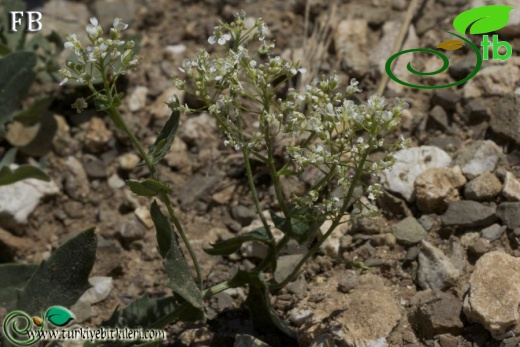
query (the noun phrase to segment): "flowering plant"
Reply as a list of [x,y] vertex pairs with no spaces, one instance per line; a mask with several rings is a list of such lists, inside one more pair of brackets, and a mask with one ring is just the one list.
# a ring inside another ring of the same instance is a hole
[[[202,318],[202,300],[228,288],[248,285],[249,289],[246,305],[254,313],[251,318],[265,329],[271,327],[281,330],[290,338],[294,337],[292,330],[285,326],[270,307],[269,292],[279,289],[294,279],[305,262],[318,251],[322,244],[343,221],[345,215],[354,211],[375,212],[373,208],[363,209],[361,205],[374,202],[381,193],[381,184],[365,184],[361,176],[375,174],[391,167],[394,162],[393,153],[407,144],[403,138],[388,140],[398,125],[401,115],[407,104],[396,99],[394,107],[386,111],[387,101],[381,96],[371,96],[366,104],[358,105],[349,98],[360,90],[354,78],[347,87],[341,89],[338,76],[324,77],[301,89],[290,87],[306,70],[296,63],[273,54],[274,43],[266,39],[267,27],[260,18],[251,26],[246,25],[245,14],[241,11],[232,23],[219,23],[207,43],[217,46],[213,54],[201,49],[192,60],[185,59],[180,70],[184,77],[174,79],[174,85],[202,100],[205,110],[213,116],[222,132],[225,144],[242,153],[249,187],[262,227],[252,232],[214,244],[204,251],[213,255],[229,255],[239,250],[243,243],[254,241],[265,244],[268,249],[267,256],[250,271],[242,271],[227,281],[205,289],[195,254],[170,202],[171,188],[161,182],[155,167],[171,146],[181,113],[190,114],[199,112],[173,98],[167,102],[173,113],[148,153],[129,130],[118,109],[121,96],[114,85],[118,77],[137,65],[139,58],[132,49],[134,43],[121,40],[120,32],[128,26],[116,18],[107,40],[103,36],[103,31],[95,18],[86,28],[92,46],[84,48],[74,35],[69,35],[65,47],[73,49],[79,62],[67,61],[67,69],[60,70],[65,80],[72,79],[85,83],[93,93],[90,97],[78,99],[73,107],[80,111],[88,106],[86,101],[92,97],[97,109],[106,112],[119,128],[127,134],[151,173],[151,178],[139,181],[129,180],[128,184],[135,194],[158,197],[166,207],[169,217],[164,216],[155,200],[150,209],[157,231],[158,245],[170,280],[169,284],[176,294],[176,304],[171,312],[157,320],[156,326],[177,319],[187,319],[187,312],[200,312],[188,318]],[[269,172],[280,212],[270,211],[274,226],[284,234],[277,239],[265,216],[254,179],[251,163],[252,158],[263,163]],[[309,250],[294,266],[289,276],[277,283],[271,275],[276,269],[277,260],[292,238]],[[306,172],[316,173],[313,182],[304,194],[285,195],[283,189],[283,178],[287,176],[299,177]],[[196,270],[196,281],[191,275],[178,244],[176,235],[181,236]],[[95,72],[100,74],[102,87],[99,91],[93,85]],[[371,153],[384,150],[386,155],[378,161],[372,158]],[[353,194],[356,188],[361,188],[367,200]],[[329,226],[321,230],[326,219],[330,221]]]

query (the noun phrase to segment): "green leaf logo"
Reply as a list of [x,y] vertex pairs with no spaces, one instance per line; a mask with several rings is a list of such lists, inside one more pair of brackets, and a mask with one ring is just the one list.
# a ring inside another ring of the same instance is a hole
[[475,8],[465,11],[460,14],[454,19],[453,24],[454,28],[460,33],[464,35],[470,26],[470,34],[484,34],[498,30],[506,26],[509,19],[509,12],[514,8],[510,6],[500,5],[490,5]]
[[45,314],[45,318],[51,323],[56,326],[64,326],[68,324],[69,322],[75,318],[73,313],[66,308],[61,306],[53,306],[47,310]]

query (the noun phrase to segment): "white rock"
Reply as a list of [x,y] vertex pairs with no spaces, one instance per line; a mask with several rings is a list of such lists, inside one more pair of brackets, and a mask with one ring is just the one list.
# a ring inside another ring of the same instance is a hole
[[141,160],[139,156],[133,152],[129,152],[124,154],[117,158],[117,160],[123,170],[129,171],[137,167],[137,166]]
[[360,276],[356,288],[346,294],[338,291],[338,274],[335,274],[323,282],[317,280],[310,284],[311,292],[318,293],[327,299],[310,305],[306,300],[302,300],[295,309],[303,310],[308,309],[313,311],[312,316],[305,320],[298,337],[300,345],[307,345],[323,334],[331,334],[335,341],[341,342],[340,346],[386,346],[386,338],[398,323],[401,317],[400,305],[393,295],[391,291],[385,284],[384,280],[376,275],[368,274]]
[[91,305],[95,304],[104,300],[108,297],[113,287],[113,281],[111,277],[96,276],[89,278],[89,282],[92,286],[91,288],[87,289],[74,305],[71,307],[71,311],[75,314],[75,322],[80,323],[90,318],[91,316]]
[[110,187],[114,189],[119,189],[125,186],[125,181],[119,177],[115,172],[114,174],[109,177],[107,182]]
[[458,154],[454,163],[460,165],[462,171],[467,178],[472,179],[486,172],[493,172],[502,152],[500,148],[492,141],[487,140],[485,141],[477,141],[464,148],[462,152]]
[[289,321],[293,324],[298,327],[304,324],[307,319],[311,316],[312,316],[312,311],[310,310],[305,310],[293,309],[289,314]]
[[488,66],[482,69],[470,80],[463,86],[464,98],[468,99],[472,98],[476,98],[484,96],[502,96],[513,92],[516,87],[516,82],[520,77],[520,69],[514,65],[505,63],[505,64]]
[[458,189],[466,183],[466,179],[458,165],[452,168],[431,168],[418,175],[414,183],[415,193],[417,205],[422,212],[443,212],[447,207],[449,202],[459,199]]
[[[35,179],[26,179],[12,184],[0,186],[0,215],[2,215],[1,221],[5,221],[5,223],[13,222],[16,224],[23,224],[27,223],[28,216],[34,211],[43,197],[54,195],[59,193],[59,188],[53,181],[47,182]],[[11,164],[9,169],[14,170],[19,166],[15,164]],[[8,227],[13,225],[5,225],[1,222],[2,226]]]
[[503,196],[509,201],[520,201],[520,183],[512,173],[508,172],[506,172],[506,174],[504,182],[504,186],[502,192]]
[[482,256],[477,262],[475,266],[475,270],[471,276],[469,283],[470,285],[469,291],[465,298],[463,308],[464,313],[469,321],[481,324],[484,328],[490,332],[495,339],[500,340],[504,339],[513,330],[517,330],[520,322],[520,315],[518,309],[520,305],[520,259],[501,252],[493,251]]
[[137,86],[130,95],[128,99],[128,104],[130,111],[135,112],[140,110],[146,106],[146,100],[148,92],[148,88],[143,86]]
[[449,166],[451,162],[450,156],[444,151],[437,147],[429,146],[422,146],[401,150],[395,154],[396,162],[394,166],[389,170],[385,170],[380,176],[386,188],[390,191],[401,194],[410,203],[414,198],[414,184],[416,177],[426,170],[432,168],[440,168]]
[[[344,215],[341,219],[342,224],[337,227],[332,233],[323,243],[320,247],[323,250],[328,254],[339,255],[339,251],[342,238],[346,235],[350,227],[349,220],[350,222],[350,215]],[[326,233],[332,224],[332,220],[327,220],[321,225],[320,230],[322,235]]]
[[141,207],[136,208],[134,212],[138,219],[149,229],[151,229],[154,225],[150,212],[148,208],[144,206],[139,206]]
[[439,249],[435,247],[423,239],[421,250],[418,256],[419,268],[418,267],[417,279],[419,286],[424,289],[441,290],[453,285],[460,274],[449,258]]

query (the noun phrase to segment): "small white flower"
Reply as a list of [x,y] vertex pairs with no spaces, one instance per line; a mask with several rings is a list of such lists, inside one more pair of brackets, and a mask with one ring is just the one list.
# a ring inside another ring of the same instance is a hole
[[74,48],[74,44],[72,42],[68,41],[67,40],[64,44],[64,46],[66,49],[70,49]]
[[212,45],[215,44],[216,40],[216,37],[213,35],[208,38],[208,43]]
[[97,18],[93,17],[90,18],[90,23],[94,26],[98,26],[99,22],[98,22]]

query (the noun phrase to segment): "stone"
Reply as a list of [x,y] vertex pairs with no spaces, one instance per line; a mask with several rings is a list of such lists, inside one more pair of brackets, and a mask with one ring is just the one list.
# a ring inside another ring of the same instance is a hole
[[432,102],[434,105],[438,105],[442,107],[445,111],[451,112],[455,111],[457,103],[461,100],[461,96],[455,92],[451,90],[442,89],[435,92],[432,98]]
[[413,322],[417,331],[423,339],[433,339],[434,335],[446,334],[450,333],[454,335],[459,335],[465,326],[460,317],[462,310],[462,301],[453,295],[442,292],[435,291],[426,297],[422,297],[415,309]]
[[[350,229],[351,224],[350,221],[350,216],[347,214],[342,217],[340,221],[341,223],[323,243],[319,248],[324,251],[330,255],[339,255],[340,248],[341,242],[346,236],[346,235]],[[332,220],[327,220],[319,227],[322,235],[326,233],[332,224]],[[377,223],[382,219],[373,219]],[[387,220],[384,220],[385,225]],[[365,220],[369,223],[368,219]]]
[[249,225],[255,218],[257,215],[256,210],[253,208],[248,207],[241,205],[237,205],[239,206],[233,206],[231,209],[231,214],[233,218],[237,221],[243,226]]
[[139,220],[146,228],[150,229],[155,226],[151,216],[149,208],[145,206],[140,206],[134,210],[135,215],[136,215]]
[[488,252],[491,247],[489,240],[482,238],[478,237],[468,248],[468,258],[473,259],[470,261],[473,261],[479,258],[483,255]]
[[111,277],[94,276],[94,277],[89,278],[89,282],[92,286],[84,292],[75,304],[71,306],[71,310],[75,316],[74,320],[77,324],[85,321],[91,317],[91,305],[98,303],[106,299],[109,295],[113,287],[113,282]]
[[504,253],[496,251],[492,251],[484,255],[476,262],[474,271],[471,276],[469,283],[469,290],[464,300],[463,310],[466,317],[469,321],[481,324],[484,328],[490,332],[494,339],[499,340],[509,337],[506,333],[511,332],[517,328],[520,321],[520,315],[518,309],[520,305],[520,259]]
[[181,63],[187,49],[186,45],[182,44],[171,45],[167,45],[164,49],[164,54],[165,58],[171,60],[175,62]]
[[176,96],[178,98],[181,105],[184,104],[185,91],[171,86],[164,90],[161,94],[150,106],[150,111],[153,116],[155,120],[162,120],[171,116],[172,110],[168,107],[167,102],[172,98]]
[[163,157],[168,166],[179,171],[183,173],[191,173],[192,168],[191,159],[188,152],[188,148],[185,142],[178,137],[175,138],[169,152]]
[[42,14],[43,18],[52,18],[52,20],[47,20],[42,28],[41,34],[45,36],[51,34],[53,30],[58,33],[77,33],[78,39],[84,43],[88,41],[86,31],[83,29],[88,22],[91,15],[86,3],[61,1],[62,0],[54,0],[52,1],[44,1],[40,11]]
[[458,81],[463,79],[469,75],[473,71],[475,67],[475,58],[469,56],[459,61],[449,65],[448,72],[454,79]]
[[441,213],[445,211],[448,206],[448,203],[459,199],[458,189],[466,183],[466,179],[461,171],[460,167],[456,166],[452,168],[434,168],[428,169],[418,175],[414,183],[414,187],[416,199],[416,203],[419,209],[424,212],[434,212]]
[[427,146],[422,146],[398,151],[395,155],[396,161],[395,165],[390,169],[383,172],[380,176],[385,187],[390,191],[401,194],[408,202],[413,201],[414,195],[414,184],[415,180],[421,173],[430,168],[437,168],[450,166],[451,160],[450,156],[445,152],[437,147]]
[[112,131],[107,128],[103,119],[96,117],[92,117],[89,122],[86,131],[84,143],[87,150],[92,153],[99,153],[103,151],[107,148],[108,143],[113,137]]
[[193,146],[204,147],[204,144],[207,144],[211,138],[217,138],[214,134],[216,127],[216,119],[207,113],[203,113],[197,116],[190,116],[186,122],[180,127],[179,136],[188,146]]
[[499,194],[502,189],[502,185],[498,178],[493,174],[489,172],[485,172],[472,180],[466,184],[464,190],[464,194],[465,198],[471,200],[480,201],[493,200]]
[[[447,113],[441,106],[437,105],[429,112],[429,121],[428,123],[429,125],[433,123],[433,125],[442,130],[446,130],[450,127],[449,123],[449,119]],[[428,126],[429,129],[432,126]]]
[[509,229],[514,229],[520,226],[520,202],[503,202],[497,206],[496,214]]
[[418,255],[418,261],[419,265],[417,275],[417,281],[420,287],[424,289],[441,290],[445,289],[453,285],[460,275],[459,272],[448,257],[439,249],[435,247],[424,239],[422,242],[421,249]]
[[463,200],[461,201],[457,201],[450,203],[448,209],[445,214],[443,214],[441,218],[444,225],[446,226],[467,227],[465,228],[483,226],[488,226],[497,220],[496,213],[495,215],[496,210],[494,207],[490,207],[474,201]]
[[486,239],[492,242],[497,240],[500,239],[500,238],[507,228],[506,226],[502,226],[498,224],[494,224],[486,228],[481,231],[481,236]]
[[310,289],[312,293],[317,293],[325,299],[315,303],[304,300],[297,305],[295,309],[300,310],[309,309],[313,311],[312,316],[307,318],[299,330],[298,339],[299,345],[306,346],[317,339],[320,335],[329,334],[337,341],[341,341],[342,345],[349,346],[387,346],[386,339],[396,326],[401,318],[401,312],[400,305],[381,277],[369,273],[358,277],[358,286],[347,294],[342,293],[338,291],[338,278],[334,275],[323,281],[314,281]]
[[128,98],[127,97],[128,102],[128,106],[130,111],[134,112],[138,111],[142,109],[146,106],[146,102],[148,93],[148,88],[144,86],[137,86],[132,92]]
[[503,96],[514,92],[516,86],[515,82],[520,78],[520,70],[518,67],[511,64],[502,64],[500,65],[491,65],[483,68],[471,79],[464,85],[463,90],[464,98],[468,99],[493,96]]
[[29,252],[35,245],[31,239],[16,236],[11,233],[0,228],[0,263],[7,263],[14,262],[18,258],[23,256]]
[[467,123],[471,125],[473,124],[477,124],[481,122],[489,120],[490,116],[487,108],[485,104],[481,101],[477,99],[473,99],[466,104],[464,108],[464,117]]
[[122,169],[126,171],[130,171],[136,168],[139,163],[141,162],[141,158],[136,154],[132,152],[129,152],[122,155],[117,158],[117,161]]
[[461,149],[454,161],[454,165],[459,165],[461,168],[464,175],[470,179],[472,179],[486,172],[493,172],[501,156],[502,152],[500,148],[492,141],[487,140],[485,141],[475,141],[470,145]]
[[395,237],[399,243],[405,246],[410,246],[418,243],[426,237],[427,233],[422,226],[417,221],[414,217],[408,217],[392,226],[392,232]]
[[67,171],[65,174],[64,191],[73,199],[79,201],[85,201],[90,192],[90,188],[88,179],[84,168],[80,161],[73,156],[69,156],[66,161],[65,166],[66,164]]
[[307,310],[303,309],[305,310],[292,310],[289,314],[289,320],[294,326],[299,327],[304,324],[307,319],[312,316],[312,312],[311,310]]
[[119,177],[116,173],[114,173],[108,178],[107,182],[110,187],[114,189],[119,189],[123,188],[126,184],[124,180]]
[[146,232],[146,228],[138,220],[134,218],[130,218],[123,222],[119,230],[119,235],[121,238],[122,242],[125,246],[130,244],[131,242],[142,239]]
[[502,191],[502,195],[509,201],[520,201],[520,183],[516,178],[511,172],[506,172],[504,182],[504,186]]
[[334,37],[334,42],[336,49],[336,54],[340,62],[342,69],[350,75],[357,77],[363,76],[368,71],[369,65],[369,61],[366,59],[368,46],[367,39],[369,30],[367,21],[364,19],[345,19],[338,23]]
[[[30,178],[22,180],[11,184],[0,186],[0,227],[16,229],[27,223],[29,215],[35,210],[43,198],[58,194],[60,191],[57,185],[52,180],[48,182]],[[12,170],[19,168],[17,164],[12,164],[8,167]]]
[[82,159],[83,159],[83,166],[88,177],[95,179],[106,178],[108,175],[105,163],[98,158],[92,155],[85,154]]
[[490,122],[491,129],[499,136],[507,140],[513,140],[516,144],[520,144],[520,133],[516,130],[520,128],[520,116],[518,112],[520,108],[520,95],[508,94],[500,99],[492,110]]
[[292,272],[298,263],[304,257],[300,253],[295,255],[285,255],[278,258],[277,267],[274,274],[274,278],[277,283],[279,283],[286,279]]
[[258,339],[250,335],[242,334],[237,334],[235,338],[235,341],[233,347],[269,347],[271,346]]
[[207,193],[214,189],[216,185],[220,182],[223,177],[223,175],[217,173],[217,174],[207,176],[197,173],[180,189],[178,193],[178,197],[182,205],[188,205],[194,202],[200,198],[207,195]]
[[356,287],[357,283],[357,275],[353,272],[348,271],[350,272],[346,272],[344,276],[340,276],[342,277],[338,280],[338,290],[343,293],[347,293],[351,291]]

